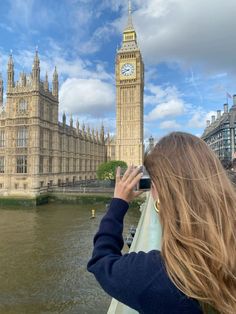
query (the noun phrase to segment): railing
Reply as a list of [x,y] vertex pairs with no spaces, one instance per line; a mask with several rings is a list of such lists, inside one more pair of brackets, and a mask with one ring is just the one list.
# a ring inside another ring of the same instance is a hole
[[[132,244],[130,248],[130,252],[135,252],[142,251],[147,252],[154,249],[160,250],[161,246],[162,229],[160,224],[159,217],[154,207],[154,202],[152,198],[151,193],[147,193],[147,197],[145,203],[142,204],[140,209],[142,213],[139,222]],[[134,310],[128,307],[114,299],[113,298],[107,313],[110,314],[130,314],[139,313]]]
[[75,194],[80,193],[78,194],[95,193],[101,194],[106,193],[114,193],[114,188],[93,187],[83,187],[79,186],[81,187],[60,187],[50,188],[49,186],[49,192],[58,193]]

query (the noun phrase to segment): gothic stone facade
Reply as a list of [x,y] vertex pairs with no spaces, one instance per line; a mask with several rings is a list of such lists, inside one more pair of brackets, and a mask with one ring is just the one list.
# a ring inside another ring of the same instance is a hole
[[228,111],[228,104],[224,104],[224,111],[222,115],[220,110],[217,111],[217,118],[213,115],[210,120],[207,121],[207,126],[201,138],[209,145],[219,158],[221,160],[226,160],[230,161],[233,157],[236,151],[236,95],[234,95],[233,100],[233,106]]
[[0,75],[0,105],[1,109],[0,120],[0,195],[21,195],[36,196],[46,189],[50,185],[59,185],[72,183],[76,181],[95,178],[98,165],[106,160],[106,150],[104,134],[104,128],[102,127],[99,133],[89,129],[85,130],[84,124],[81,129],[77,120],[76,129],[73,125],[72,117],[69,125],[66,124],[66,118],[64,114],[62,124],[58,120],[58,77],[56,67],[53,76],[52,89],[50,91],[47,74],[44,83],[40,79],[40,63],[37,51],[36,52],[33,65],[32,73],[27,76],[23,73],[20,74],[19,82],[15,82],[14,77],[14,67],[12,55],[8,60],[7,96],[6,105],[3,107],[3,81]]

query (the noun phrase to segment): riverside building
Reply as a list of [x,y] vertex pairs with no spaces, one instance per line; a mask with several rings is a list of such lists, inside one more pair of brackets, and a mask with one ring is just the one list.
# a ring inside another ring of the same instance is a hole
[[202,138],[211,148],[216,154],[220,160],[226,160],[230,161],[233,157],[236,150],[236,94],[233,97],[233,106],[229,109],[227,104],[224,105],[224,110],[222,115],[221,110],[217,110],[217,116],[212,115],[211,120],[207,120],[207,125],[202,136]]
[[112,136],[104,134],[104,127],[102,126],[100,131],[94,131],[84,125],[80,126],[78,120],[74,128],[72,117],[67,125],[65,113],[61,123],[58,119],[58,109],[59,105],[58,96],[59,87],[57,69],[53,73],[52,88],[50,90],[47,73],[43,82],[40,77],[40,62],[37,50],[34,58],[32,72],[28,75],[21,73],[18,82],[14,78],[14,65],[12,55],[9,57],[7,73],[7,97],[5,107],[3,103],[3,81],[0,75],[0,195],[21,195],[36,196],[43,192],[49,186],[58,186],[84,180],[96,178],[96,171],[99,165],[108,160],[121,160],[129,164],[142,165],[144,156],[143,123],[144,66],[140,50],[137,43],[137,36],[132,21],[131,3],[129,0],[128,21],[123,33],[122,45],[117,51],[115,68],[116,82],[116,134]]
[[21,73],[18,82],[14,81],[14,65],[12,56],[9,57],[7,73],[7,94],[6,105],[3,107],[3,81],[0,76],[0,105],[1,109],[0,118],[0,195],[20,195],[37,196],[49,186],[67,184],[81,180],[92,179],[96,178],[96,170],[99,164],[106,160],[106,153],[104,127],[101,128],[100,132],[92,130],[88,127],[85,131],[85,126],[80,127],[78,120],[74,128],[72,118],[67,126],[65,113],[61,124],[58,120],[58,76],[56,68],[53,75],[52,90],[49,89],[49,83],[47,73],[44,82],[40,78],[40,62],[37,50],[34,59],[32,72],[28,75]]

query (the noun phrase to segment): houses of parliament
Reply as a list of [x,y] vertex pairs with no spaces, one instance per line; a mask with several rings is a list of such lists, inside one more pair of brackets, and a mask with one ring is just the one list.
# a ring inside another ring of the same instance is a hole
[[6,104],[3,103],[4,84],[0,75],[0,105],[1,109],[0,118],[0,195],[25,195],[34,197],[42,193],[45,187],[73,183],[83,180],[96,179],[96,171],[99,165],[108,160],[122,160],[130,164],[140,165],[143,161],[143,100],[144,78],[144,67],[140,50],[137,43],[137,38],[132,21],[131,8],[129,3],[128,23],[123,33],[122,47],[117,51],[115,68],[116,78],[116,135],[112,137],[104,132],[104,125],[99,131],[80,125],[78,119],[75,124],[71,116],[69,124],[64,113],[61,123],[58,118],[59,106],[59,86],[57,69],[54,70],[52,84],[48,83],[48,75],[42,82],[40,74],[40,60],[36,50],[31,74],[20,73],[18,81],[15,81],[14,61],[11,54],[9,58],[7,69]]

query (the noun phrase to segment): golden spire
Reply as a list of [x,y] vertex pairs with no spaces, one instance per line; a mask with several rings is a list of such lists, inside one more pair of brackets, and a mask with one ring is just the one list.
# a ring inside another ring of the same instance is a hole
[[128,19],[127,24],[123,32],[123,39],[122,46],[118,51],[118,52],[135,50],[138,49],[137,40],[137,36],[135,30],[133,26],[132,15],[132,9],[131,0],[128,0]]
[[126,30],[132,30],[134,29],[132,19],[132,7],[131,0],[128,0],[128,21],[127,25]]
[[128,12],[130,16],[132,12],[132,9],[131,0],[128,0]]

